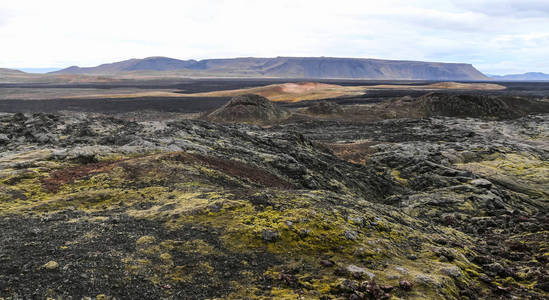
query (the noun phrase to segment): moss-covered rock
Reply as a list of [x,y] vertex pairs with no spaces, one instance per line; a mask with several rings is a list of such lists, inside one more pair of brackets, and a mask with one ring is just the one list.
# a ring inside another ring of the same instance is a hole
[[[45,125],[51,135],[68,135],[49,144],[46,152],[33,141],[4,144],[0,164],[0,237],[5,243],[0,259],[4,271],[0,276],[0,297],[87,297],[142,298],[302,298],[307,299],[360,297],[406,299],[495,299],[504,296],[546,298],[548,240],[546,175],[548,151],[538,131],[534,142],[527,133],[509,137],[482,131],[483,120],[467,122],[453,119],[391,121],[368,124],[305,123],[269,128],[239,125],[227,126],[195,121],[180,121],[157,126],[99,118],[94,122],[61,116]],[[375,138],[376,131],[383,132],[358,164],[340,159],[317,142],[337,143],[336,139],[362,140]],[[95,144],[93,160],[75,159],[84,146]],[[523,123],[511,121],[497,124],[514,128]],[[107,137],[120,133],[127,138],[113,141]],[[49,260],[59,265],[52,269],[43,267]],[[61,130],[55,123],[72,123]],[[515,140],[529,140],[535,146]]]

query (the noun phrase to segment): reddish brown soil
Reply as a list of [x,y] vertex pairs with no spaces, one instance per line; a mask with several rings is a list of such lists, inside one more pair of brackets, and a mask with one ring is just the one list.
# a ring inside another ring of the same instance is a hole
[[[295,189],[294,185],[283,179],[260,168],[236,161],[195,154],[183,153],[164,155],[156,158],[159,159],[169,158],[174,160],[194,163],[198,162],[206,164],[209,167],[231,176],[248,179],[252,182],[267,187],[272,187],[286,189]],[[140,159],[137,158],[113,161],[99,162],[69,167],[52,172],[49,176],[41,180],[43,188],[47,191],[53,193],[57,192],[62,185],[72,183],[76,181],[98,173],[108,172],[117,166],[121,166],[134,176],[139,176],[140,173],[144,173],[148,170],[142,169],[137,165],[123,163],[132,160]]]
[[174,157],[174,159],[179,160],[195,160],[207,164],[209,167],[222,172],[228,175],[241,178],[244,178],[266,187],[272,187],[284,189],[295,189],[294,185],[283,179],[260,168],[236,161],[195,154],[181,153]]
[[101,162],[75,166],[62,169],[52,172],[49,177],[45,178],[41,180],[43,188],[49,192],[53,192],[54,193],[58,191],[61,185],[75,182],[76,180],[84,178],[91,175],[110,171],[115,165],[118,161],[113,162]]

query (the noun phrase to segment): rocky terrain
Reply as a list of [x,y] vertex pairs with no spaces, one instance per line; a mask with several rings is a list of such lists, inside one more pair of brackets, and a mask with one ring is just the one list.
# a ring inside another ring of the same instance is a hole
[[[0,298],[192,299],[219,298],[246,299],[546,299],[549,295],[549,118],[546,101],[492,96],[430,94],[415,98],[407,97],[369,105],[337,105],[329,101],[291,110],[291,116],[278,118],[287,111],[259,96],[238,97],[210,114],[210,120],[172,118],[138,121],[90,113],[36,114],[2,113],[0,121]],[[268,128],[242,122],[256,123],[275,114]]]
[[534,113],[549,113],[549,100],[529,97],[518,97],[475,94],[457,94],[433,92],[415,98],[410,96],[398,97],[393,97],[383,101],[365,104],[339,105],[335,102],[320,101],[302,108],[295,109],[293,119],[338,120],[342,119],[353,120],[358,122],[383,120],[388,119],[415,118],[425,118],[439,116],[464,118],[468,117],[481,118],[485,120],[502,120],[519,118]]

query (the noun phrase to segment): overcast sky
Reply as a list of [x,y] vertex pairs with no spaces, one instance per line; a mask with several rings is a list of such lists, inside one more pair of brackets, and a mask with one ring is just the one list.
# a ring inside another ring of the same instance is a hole
[[100,0],[86,1],[64,0],[0,0],[0,67],[22,68],[41,67],[93,66],[101,63],[152,56],[165,56],[182,59],[195,59],[250,56],[263,57],[286,56],[327,56],[417,60],[471,63],[484,73],[495,74],[518,73],[530,71],[549,72],[549,0],[375,0],[287,0],[216,0],[142,1]]

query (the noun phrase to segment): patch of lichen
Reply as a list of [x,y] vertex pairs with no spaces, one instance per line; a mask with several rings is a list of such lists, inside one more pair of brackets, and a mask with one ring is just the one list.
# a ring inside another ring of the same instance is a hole
[[43,189],[39,179],[48,173],[42,170],[30,169],[25,169],[25,170],[14,175],[0,179],[0,186],[10,191],[0,196],[0,214],[6,214],[17,213],[24,209],[29,208],[49,198],[50,194]]
[[[77,193],[82,192],[88,193],[92,189],[84,187],[93,187],[93,190],[103,189],[110,185],[105,182],[110,182],[110,178],[101,174],[93,177],[83,182],[77,182],[71,185],[62,185],[60,191],[56,192],[46,189],[42,180],[49,177],[52,172],[76,166],[71,162],[62,163],[48,160],[43,161],[37,161],[33,164],[41,167],[34,166],[22,169],[12,175],[4,177],[0,179],[0,186],[4,186],[9,187],[11,193],[2,196],[4,201],[0,201],[0,213],[21,213],[24,211],[46,211],[51,212],[64,207],[78,205],[78,200],[74,203],[71,202],[72,199],[88,199],[81,202],[88,202],[92,203],[100,201],[104,201],[108,197],[109,191],[102,193],[92,193],[85,195]],[[104,180],[98,180],[102,175]],[[116,175],[111,179],[116,181]],[[49,159],[49,157],[44,157],[44,159]]]
[[[207,210],[197,215],[183,216],[178,222],[190,224],[202,223],[225,231],[224,239],[229,246],[239,250],[263,248],[274,253],[283,253],[291,249],[295,252],[304,254],[340,252],[344,249],[348,252],[357,242],[352,240],[361,236],[363,231],[359,226],[346,218],[349,213],[346,209],[331,209],[316,207],[314,199],[300,195],[293,195],[286,192],[279,195],[272,193],[275,197],[269,200],[272,205],[258,206],[245,200],[222,202],[223,208],[219,211]],[[397,241],[402,238],[395,232],[383,227],[383,223],[377,223],[375,231],[377,235]],[[265,230],[277,232],[276,243],[263,241],[262,235]],[[358,237],[345,237],[345,231],[351,232]]]
[[[143,276],[156,285],[160,285],[184,283],[188,283],[192,281],[194,276],[202,276],[215,273],[215,271],[208,261],[207,257],[214,255],[222,255],[215,248],[203,240],[197,239],[188,241],[166,240],[158,240],[153,236],[142,236],[136,240],[135,252],[121,260],[125,264],[126,270],[129,274]],[[194,257],[202,257],[202,260],[197,260],[192,264],[188,264],[178,265],[173,256],[183,256]]]
[[[441,188],[432,191],[424,192],[419,192],[402,201],[403,209],[408,215],[418,218],[429,220],[438,220],[442,222],[443,215],[450,214],[454,216],[460,215],[467,216],[482,215],[485,208],[483,201],[478,201],[472,194],[464,189],[459,191],[451,188]],[[463,188],[468,188],[464,184]]]
[[478,161],[466,163],[456,164],[456,167],[467,170],[506,186],[519,192],[525,193],[531,196],[543,199],[549,199],[549,162],[539,157],[532,153],[497,153],[486,155]]
[[[322,268],[318,261],[323,257],[328,258],[342,267],[352,264],[359,264],[369,269],[379,283],[397,285],[399,279],[406,279],[413,282],[417,281],[416,275],[429,271],[432,281],[419,287],[415,293],[420,294],[446,295],[457,300],[458,294],[453,279],[440,272],[441,266],[447,266],[448,262],[439,262],[439,258],[432,255],[433,240],[439,239],[443,236],[457,240],[462,239],[465,244],[469,240],[464,234],[448,228],[439,228],[439,234],[430,234],[421,230],[422,224],[417,220],[396,212],[373,210],[371,205],[361,206],[355,200],[350,207],[334,205],[326,207],[317,202],[319,191],[300,193],[285,191],[269,191],[270,198],[267,205],[257,205],[251,200],[242,200],[221,201],[221,209],[212,210],[207,207],[192,214],[180,214],[177,220],[169,223],[172,228],[185,225],[198,224],[214,228],[221,233],[221,240],[226,248],[236,252],[268,251],[279,256],[284,263],[274,267],[265,274],[275,278],[293,268],[291,260],[305,261],[304,265],[313,266],[301,271],[296,275],[301,290],[299,294],[308,297],[317,297],[322,294],[329,294],[333,286],[340,276],[335,275],[333,269]],[[458,264],[460,268],[473,267],[463,254],[469,251],[469,247],[454,249],[457,257],[453,264]],[[282,283],[270,291],[272,297],[283,295],[295,295],[295,287],[287,287]],[[394,266],[403,266],[411,271],[404,276],[391,277],[391,272],[386,271]],[[348,204],[347,199],[322,191],[324,199],[332,199],[333,203]],[[276,232],[278,236],[268,241],[263,235],[264,231]],[[418,252],[416,245],[411,245],[410,240],[420,240],[422,244]],[[419,254],[419,259],[411,260],[406,257],[411,253]],[[470,279],[465,273],[461,280],[470,283]],[[353,216],[362,216],[360,223]],[[346,236],[350,231],[355,234]]]
[[190,199],[198,199],[200,194],[210,192],[218,188],[208,183],[208,177],[201,175],[202,166],[192,163],[186,163],[165,159],[166,155],[143,155],[141,156],[118,156],[119,161],[109,160],[113,167],[101,172],[76,178],[70,182],[60,185],[56,191],[50,191],[44,187],[43,179],[49,177],[52,172],[78,166],[71,162],[58,165],[51,169],[43,168],[29,168],[21,170],[10,176],[0,178],[0,189],[7,191],[1,195],[0,209],[1,213],[22,213],[26,211],[32,211],[36,213],[49,212],[70,208],[88,211],[102,210],[116,208],[120,206],[130,206],[136,203],[153,202],[163,205],[168,199],[186,201]]

